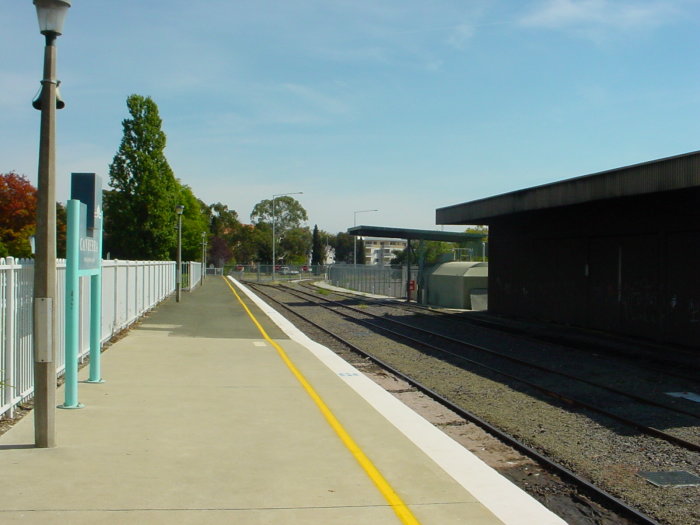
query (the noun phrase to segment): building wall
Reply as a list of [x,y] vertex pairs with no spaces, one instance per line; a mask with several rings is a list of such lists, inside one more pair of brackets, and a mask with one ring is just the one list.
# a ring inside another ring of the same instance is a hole
[[391,261],[394,257],[393,251],[398,250],[405,250],[407,244],[405,240],[391,239],[374,239],[364,238],[365,260],[365,265],[378,265],[383,262],[383,266],[389,266]]
[[489,310],[496,313],[550,321],[700,347],[700,197],[700,188],[618,199],[611,199],[585,204],[511,215],[490,223]]

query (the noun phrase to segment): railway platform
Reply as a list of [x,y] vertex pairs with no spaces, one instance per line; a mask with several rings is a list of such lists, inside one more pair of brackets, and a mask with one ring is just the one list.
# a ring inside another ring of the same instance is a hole
[[[84,409],[56,411],[56,449],[35,449],[31,413],[0,437],[0,468],[5,482],[0,495],[0,521],[4,523],[80,524],[91,523],[200,523],[348,525],[367,524],[539,524],[564,524],[560,519],[328,349],[312,341],[238,283],[221,277],[208,277],[201,288],[182,295],[181,302],[169,299],[102,354],[103,384],[80,383],[79,399]],[[87,368],[79,376],[87,379]]]

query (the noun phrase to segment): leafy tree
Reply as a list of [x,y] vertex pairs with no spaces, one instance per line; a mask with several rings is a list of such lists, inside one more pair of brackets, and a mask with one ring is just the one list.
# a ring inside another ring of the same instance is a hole
[[25,176],[12,172],[5,174],[0,174],[0,256],[31,257],[31,250],[28,237],[34,234],[35,230],[37,199],[37,191]]
[[[304,222],[308,220],[307,212],[296,199],[290,196],[283,196],[274,199],[274,225],[276,242],[280,242],[290,230],[302,228]],[[270,239],[269,258],[265,259],[261,258],[260,261],[271,261],[272,243],[273,205],[273,199],[262,201],[256,204],[251,214],[251,219],[257,228],[264,224],[270,227]],[[283,249],[279,251],[276,246],[275,255],[280,259],[285,260],[286,255],[297,258],[303,255],[297,251],[302,249],[300,245],[291,249],[289,242],[286,246],[278,245]],[[292,238],[299,238],[299,234],[292,234]],[[306,254],[310,246],[310,237],[309,244],[306,248]],[[261,236],[258,243],[264,242]],[[262,255],[260,248],[258,255]]]
[[[182,260],[201,260],[202,248],[202,232],[207,233],[209,226],[209,207],[200,200],[196,198],[189,186],[183,185],[180,188],[180,192],[178,203],[185,206],[182,219]],[[171,256],[174,259],[176,255],[177,244],[172,247]]]
[[325,249],[321,239],[321,236],[317,225],[315,225],[313,230],[312,237],[312,246],[311,265],[322,265],[325,258]]
[[208,260],[216,267],[222,267],[232,258],[233,254],[225,239],[215,235],[211,240],[208,252]]
[[[297,200],[290,196],[283,196],[274,199],[275,230],[282,233],[289,229],[302,227],[303,223],[308,220],[307,212]],[[273,203],[271,199],[269,200],[264,200],[256,204],[251,214],[251,220],[255,224],[262,222],[272,224],[273,212]]]
[[131,117],[123,121],[123,139],[109,169],[110,184],[114,191],[106,192],[104,205],[105,223],[105,251],[119,258],[164,260],[168,258],[176,242],[176,227],[175,207],[179,202],[180,188],[165,157],[166,135],[161,129],[162,122],[155,102],[149,97],[130,95],[126,102]]
[[485,256],[488,252],[488,226],[472,226],[466,229],[464,233],[479,234],[484,236],[482,238],[470,240],[460,244],[460,246],[469,250],[473,260],[488,260]]
[[67,207],[57,202],[56,205],[56,225],[57,229],[56,236],[56,241],[57,245],[56,250],[56,254],[57,258],[66,258],[67,238]]
[[287,264],[302,265],[307,263],[309,254],[311,248],[312,236],[308,228],[292,228],[287,230],[280,239],[279,246],[276,256]]
[[256,254],[256,260],[263,264],[270,264],[272,257],[272,243],[271,239],[272,235],[272,229],[271,224],[261,222],[254,225],[253,236],[252,236]]
[[353,262],[353,257],[354,237],[344,232],[339,232],[334,239],[331,239],[332,245],[335,251],[335,258],[336,262],[351,263]]
[[234,247],[234,257],[237,262],[241,264],[248,264],[258,261],[257,255],[258,253],[256,235],[256,228],[251,225],[240,224]]
[[233,210],[229,210],[227,205],[220,203],[209,205],[209,213],[211,217],[210,230],[213,235],[224,236],[230,235],[236,232],[241,227],[237,212]]

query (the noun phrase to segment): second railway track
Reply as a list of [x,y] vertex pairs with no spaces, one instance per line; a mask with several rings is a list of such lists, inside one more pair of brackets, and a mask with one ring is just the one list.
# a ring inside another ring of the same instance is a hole
[[[700,412],[673,405],[671,398],[665,403],[582,377],[567,370],[559,370],[549,365],[536,362],[505,352],[475,344],[437,331],[419,327],[412,323],[377,314],[339,302],[316,296],[304,291],[287,289],[287,293],[303,299],[314,301],[320,306],[326,308],[340,308],[351,311],[358,322],[383,331],[392,336],[407,340],[444,356],[458,360],[519,382],[566,403],[600,413],[646,433],[700,453],[700,442],[696,441],[700,436],[690,431],[682,432],[686,428],[696,428],[700,422]],[[643,420],[670,421],[681,428],[674,433],[665,432],[642,421]],[[516,366],[515,371],[503,366],[503,362]],[[467,357],[474,354],[477,359]]]

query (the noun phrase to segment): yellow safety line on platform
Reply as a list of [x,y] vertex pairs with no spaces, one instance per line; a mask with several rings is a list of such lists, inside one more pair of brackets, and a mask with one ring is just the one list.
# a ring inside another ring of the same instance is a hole
[[260,332],[265,340],[269,342],[276,350],[281,358],[315,403],[330,425],[382,494],[402,522],[407,525],[420,525],[420,523],[407,506],[370,460],[352,438],[311,385],[293,363],[279,344],[272,340],[243,301],[228,279],[223,277],[227,284]]

